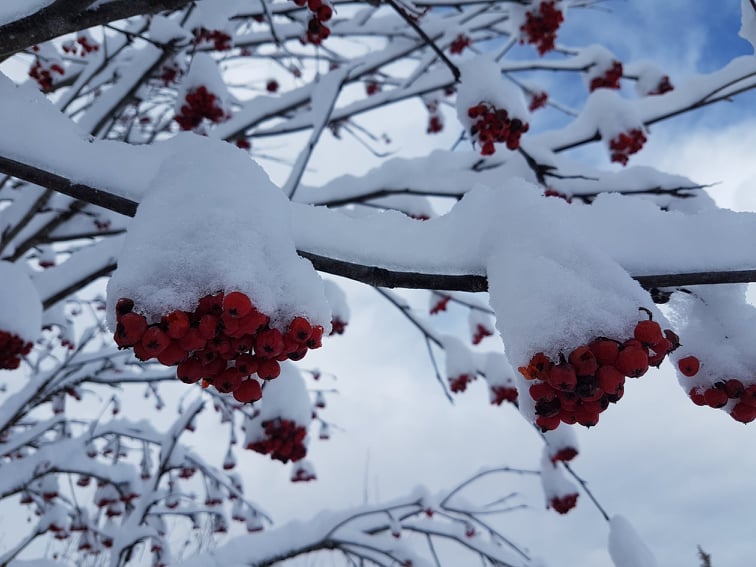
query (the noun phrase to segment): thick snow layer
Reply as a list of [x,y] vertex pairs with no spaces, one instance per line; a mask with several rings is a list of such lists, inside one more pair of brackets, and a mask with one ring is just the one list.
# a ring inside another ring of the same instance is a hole
[[25,17],[35,13],[53,3],[56,0],[4,0],[0,5],[0,25],[8,23]]
[[540,477],[543,490],[547,505],[555,498],[559,499],[569,495],[578,494],[578,490],[574,484],[565,477],[563,466],[559,463],[552,463],[549,453],[548,448],[543,448],[541,463],[541,473]]
[[18,265],[8,262],[0,261],[0,331],[10,332],[19,336],[27,342],[32,342],[37,339],[41,331],[42,309],[40,298],[38,293],[27,273],[23,264]]
[[160,43],[168,43],[175,40],[189,40],[192,36],[182,27],[178,21],[164,16],[156,15],[151,18],[148,30],[149,37],[154,41]]
[[338,318],[342,322],[348,323],[351,315],[349,306],[347,302],[346,295],[342,288],[335,281],[328,279],[323,281],[326,297],[331,309],[332,313],[334,319]]
[[227,143],[189,134],[178,136],[166,144],[173,150],[154,179],[132,222],[118,261],[118,267],[108,285],[108,313],[113,326],[115,301],[123,297],[134,299],[137,309],[153,322],[174,309],[192,311],[201,297],[221,291],[241,291],[247,294],[257,308],[271,317],[273,326],[283,330],[294,316],[305,316],[311,323],[329,327],[331,317],[321,280],[308,262],[297,255],[291,235],[291,221],[285,197],[271,182],[264,171],[243,152]]
[[524,122],[528,121],[529,113],[526,108],[522,90],[509,80],[502,77],[500,68],[493,60],[486,56],[479,56],[460,64],[461,82],[458,88],[456,101],[457,115],[459,120],[468,131],[474,122],[468,115],[468,109],[482,102],[486,102],[499,109],[505,109],[511,118],[518,118]]
[[266,382],[264,386],[262,405],[260,415],[261,422],[278,418],[287,419],[305,427],[310,423],[312,416],[312,404],[302,374],[295,365],[289,362],[282,362],[281,367],[281,373],[278,378]]
[[454,379],[467,374],[471,380],[477,376],[477,366],[474,361],[473,354],[469,347],[456,337],[450,335],[446,335],[440,338],[445,352],[445,362],[446,374],[449,379]]
[[615,567],[657,567],[658,563],[652,553],[642,540],[628,520],[620,515],[615,515],[610,519],[609,552]]

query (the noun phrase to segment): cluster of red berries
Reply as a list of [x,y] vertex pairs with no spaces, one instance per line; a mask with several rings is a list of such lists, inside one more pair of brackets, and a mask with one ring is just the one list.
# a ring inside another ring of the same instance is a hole
[[450,45],[450,54],[461,54],[465,48],[472,45],[472,41],[467,35],[463,34],[459,34],[452,42]]
[[443,294],[434,293],[433,296],[434,302],[431,306],[430,310],[430,314],[433,315],[446,310],[449,302],[451,300],[451,296]]
[[312,326],[304,317],[294,317],[285,333],[269,326],[269,317],[256,309],[246,294],[237,291],[202,297],[193,313],[177,310],[163,316],[159,323],[148,325],[144,316],[134,312],[134,301],[121,298],[116,305],[117,323],[114,339],[120,348],[132,347],[137,358],[144,361],[155,359],[167,366],[177,365],[177,377],[183,382],[191,384],[204,379],[203,386],[213,385],[220,393],[231,393],[241,404],[259,400],[262,395],[260,383],[252,377],[253,373],[265,381],[279,377],[281,360],[301,360],[309,349],[320,348],[323,331],[322,326]]
[[90,39],[86,36],[82,35],[77,38],[75,42],[71,40],[65,42],[60,46],[63,52],[74,55],[80,54],[82,57],[88,54],[99,50],[99,45],[95,42],[90,43]]
[[438,114],[430,114],[428,125],[426,131],[427,133],[432,134],[438,133],[442,131],[444,126],[443,122],[441,118]]
[[647,94],[652,95],[660,95],[671,91],[675,89],[670,80],[669,76],[664,75],[660,80],[656,88],[652,91]]
[[181,72],[180,68],[174,63],[168,63],[161,68],[159,78],[164,86],[168,86],[177,82]]
[[249,442],[246,447],[262,454],[270,454],[271,458],[286,463],[290,460],[294,462],[298,461],[306,456],[307,450],[304,442],[307,432],[304,427],[291,420],[278,418],[266,421],[261,424],[264,429],[265,439]]
[[[690,389],[689,394],[690,399],[698,406],[707,406],[717,409],[723,408],[732,400],[737,400],[729,412],[732,418],[743,423],[749,423],[756,420],[756,384],[745,386],[741,380],[734,378],[720,380],[707,388],[697,386]],[[684,376],[693,377],[697,374],[700,368],[700,361],[694,356],[688,356],[678,361],[678,367]]]
[[620,163],[624,166],[629,162],[629,156],[640,151],[647,140],[643,130],[636,128],[627,132],[623,132],[609,142],[609,148],[611,153],[610,157],[612,162]]
[[568,203],[572,203],[572,198],[566,194],[552,188],[548,187],[544,190],[543,196],[548,197],[554,197],[562,199]]
[[543,55],[555,47],[556,34],[564,18],[562,11],[555,7],[555,1],[542,1],[537,9],[526,13],[526,22],[519,28],[523,35],[520,40],[520,43],[527,43],[535,45],[540,55]]
[[623,66],[621,62],[615,60],[612,63],[611,67],[602,75],[592,78],[589,87],[590,93],[599,88],[620,89],[620,82],[623,72]]
[[66,72],[60,64],[44,62],[41,59],[37,58],[28,73],[30,77],[36,81],[42,91],[46,93],[51,91],[53,87],[53,73],[56,73],[62,76]]
[[467,385],[477,377],[477,376],[465,373],[455,377],[448,377],[449,385],[450,389],[452,393],[460,393],[466,391]]
[[331,30],[325,23],[330,20],[333,14],[333,10],[331,6],[322,0],[294,0],[295,5],[303,8],[306,4],[312,15],[308,22],[305,41],[317,46],[330,36]]
[[589,427],[598,424],[600,413],[607,409],[609,403],[615,403],[623,396],[625,378],[637,378],[645,374],[651,365],[658,367],[667,355],[679,346],[679,337],[669,329],[663,332],[659,324],[649,319],[640,322],[635,326],[633,338],[623,341],[600,337],[585,345],[577,347],[566,357],[561,353],[559,363],[555,363],[542,353],[537,353],[531,359],[528,366],[518,369],[525,378],[534,382],[529,389],[530,396],[535,402],[536,424],[544,431],[556,429],[561,422],[572,424],[577,423]]
[[528,131],[530,125],[517,118],[510,118],[506,109],[498,109],[488,103],[482,102],[477,105],[470,107],[467,113],[469,118],[476,120],[470,130],[470,135],[481,144],[481,155],[491,155],[495,153],[494,143],[505,143],[508,149],[514,150],[519,147],[521,134]]
[[365,83],[365,89],[367,96],[372,96],[376,94],[381,91],[381,87],[379,83],[374,80],[370,80]]
[[499,406],[505,401],[513,404],[517,404],[518,395],[517,388],[497,385],[491,387],[490,391],[491,395],[491,404]]
[[0,330],[0,369],[14,369],[19,368],[21,357],[29,354],[33,346],[31,342],[27,342],[17,335],[9,332]]
[[345,329],[348,323],[337,317],[333,317],[331,323],[331,330],[329,336],[336,334],[341,335],[345,332]]
[[212,93],[203,85],[195,89],[190,90],[185,97],[185,103],[181,106],[180,111],[174,118],[182,130],[192,130],[200,125],[204,118],[216,124],[225,120],[229,117],[219,104],[219,98]]
[[571,493],[560,497],[558,496],[553,496],[549,502],[549,507],[560,514],[565,514],[575,507],[577,502],[578,497],[578,493]]
[[529,104],[529,111],[532,112],[538,109],[546,106],[548,99],[548,93],[544,92],[536,92],[531,94]]
[[217,51],[226,51],[232,49],[231,39],[231,35],[219,30],[209,30],[203,27],[200,27],[193,30],[195,44],[199,44],[204,42],[213,43],[213,48]]
[[479,323],[478,323],[472,336],[472,344],[477,345],[485,338],[493,335],[493,331],[484,325]]

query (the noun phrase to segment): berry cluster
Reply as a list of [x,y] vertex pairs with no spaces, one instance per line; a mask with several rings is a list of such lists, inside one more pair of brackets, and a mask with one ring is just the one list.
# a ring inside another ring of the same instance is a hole
[[541,91],[543,92],[536,92],[531,94],[528,107],[530,112],[532,112],[540,108],[545,107],[548,101],[548,93]]
[[225,120],[229,117],[219,104],[218,97],[212,93],[204,86],[190,90],[185,97],[185,103],[181,106],[180,111],[174,118],[182,130],[192,130],[200,125],[204,118],[216,124]]
[[526,12],[526,22],[519,28],[523,35],[520,40],[520,43],[527,43],[535,45],[540,55],[544,55],[545,53],[554,49],[557,31],[564,19],[562,11],[557,8],[553,0],[548,0],[540,3],[537,9]]
[[620,163],[624,166],[629,162],[629,156],[640,151],[647,140],[646,136],[642,130],[638,128],[634,128],[627,132],[623,132],[609,142],[609,147],[611,154],[610,158],[612,162]]
[[477,377],[470,374],[464,373],[466,374],[461,374],[455,377],[448,377],[449,385],[450,389],[452,393],[460,393],[466,391],[467,385]]
[[14,369],[19,368],[21,357],[29,354],[33,346],[31,342],[27,342],[17,335],[9,332],[0,330],[0,369]]
[[561,422],[571,424],[578,423],[588,427],[598,424],[600,414],[612,403],[616,403],[623,396],[625,378],[637,378],[645,374],[650,366],[659,366],[666,356],[679,346],[679,340],[676,334],[670,330],[663,331],[657,322],[650,320],[641,321],[635,326],[633,338],[621,341],[600,337],[587,344],[577,347],[566,357],[560,353],[558,363],[551,361],[544,353],[537,353],[531,359],[528,366],[518,369],[525,379],[533,382],[529,389],[530,396],[535,402],[536,424],[544,431],[556,429]]
[[560,496],[553,496],[549,502],[549,507],[560,514],[565,514],[575,507],[577,502],[578,496],[577,492],[558,497]]
[[554,197],[562,199],[568,203],[572,203],[572,198],[566,194],[552,188],[548,187],[544,191],[543,195],[546,197]]
[[660,79],[658,84],[654,90],[648,93],[650,95],[660,95],[675,89],[670,80],[669,76],[665,75]]
[[331,323],[331,330],[329,335],[331,336],[335,334],[342,335],[345,331],[345,329],[348,323],[344,321],[338,317],[333,317]]
[[[756,420],[756,384],[745,386],[741,380],[733,378],[719,380],[707,388],[697,386],[690,389],[689,394],[690,399],[698,406],[707,406],[717,409],[723,408],[730,403],[730,400],[734,400],[734,405],[729,409],[729,413],[733,419],[746,424]],[[678,367],[684,376],[693,377],[697,374],[700,368],[700,361],[694,356],[688,356],[678,361]]]
[[510,118],[506,109],[498,109],[488,103],[483,102],[471,107],[467,111],[468,117],[475,120],[470,130],[470,135],[481,144],[481,155],[491,155],[495,153],[494,143],[505,143],[508,149],[514,150],[519,147],[521,134],[528,131],[530,125],[517,118]]
[[446,310],[449,302],[451,300],[451,296],[434,292],[431,297],[432,301],[430,309],[430,314],[433,315]]
[[472,42],[470,38],[464,34],[459,34],[452,42],[450,45],[450,54],[461,54],[465,48],[471,46]]
[[294,462],[298,461],[306,456],[307,449],[304,443],[307,433],[306,428],[291,420],[278,418],[261,423],[266,438],[248,443],[246,448],[262,454],[270,454],[271,458],[286,463],[290,460]]
[[376,94],[381,91],[381,86],[376,80],[370,80],[365,83],[365,89],[367,96],[372,96]]
[[477,345],[485,338],[493,335],[493,331],[484,325],[479,323],[478,323],[472,335],[472,344]]
[[42,91],[46,93],[51,91],[53,87],[53,73],[56,73],[62,76],[65,72],[64,68],[59,63],[50,63],[37,58],[28,73],[30,77],[36,81]]
[[193,30],[195,44],[199,44],[204,42],[211,43],[216,51],[226,51],[232,49],[231,39],[231,35],[219,30],[209,30],[203,27],[200,27]]
[[505,401],[517,405],[518,393],[516,388],[498,385],[491,386],[490,393],[491,404],[499,406]]
[[181,74],[181,69],[174,63],[168,63],[161,68],[159,78],[164,86],[168,86],[177,82]]
[[333,10],[331,6],[322,0],[293,0],[296,5],[302,7],[306,5],[312,14],[312,16],[308,22],[305,41],[317,46],[330,36],[331,30],[325,23],[330,20],[333,14]]
[[99,50],[99,45],[90,38],[84,35],[81,35],[77,37],[76,41],[71,40],[63,42],[61,46],[62,52],[74,55],[79,55],[83,57],[88,54]]
[[280,373],[279,362],[286,360],[301,360],[308,350],[321,347],[322,326],[312,326],[304,317],[295,317],[283,333],[269,325],[269,317],[256,309],[246,294],[237,291],[202,297],[193,313],[177,310],[162,317],[159,323],[148,325],[144,316],[134,312],[134,301],[121,298],[116,305],[117,323],[114,339],[120,348],[132,347],[137,358],[144,361],[155,359],[167,366],[177,365],[177,378],[186,383],[195,383],[202,379],[205,386],[213,385],[218,391],[225,394],[231,393],[241,404],[259,400],[262,395],[260,383],[251,376],[255,374],[263,380],[275,379]]
[[593,77],[590,82],[589,87],[590,93],[599,88],[620,89],[620,82],[623,72],[623,66],[621,62],[615,60],[609,69],[605,71],[603,75]]
[[439,106],[439,102],[437,99],[425,100],[425,105],[429,114],[429,120],[426,132],[430,134],[435,134],[441,132],[444,126],[443,116],[440,112]]

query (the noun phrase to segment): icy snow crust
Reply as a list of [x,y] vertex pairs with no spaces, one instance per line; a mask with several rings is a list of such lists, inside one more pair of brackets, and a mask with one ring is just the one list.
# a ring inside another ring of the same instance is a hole
[[272,324],[282,330],[294,316],[305,316],[311,323],[330,328],[330,313],[322,283],[310,263],[297,255],[291,233],[291,221],[285,197],[271,182],[264,171],[243,152],[224,142],[207,140],[192,134],[184,134],[166,143],[171,151],[152,182],[132,222],[118,261],[118,267],[108,284],[108,303],[109,325],[114,326],[115,302],[124,296],[133,299],[137,309],[152,322],[159,321],[160,316],[176,309],[192,311],[201,297],[221,291],[241,291],[247,294],[257,308],[271,317]]
[[0,331],[5,331],[17,335],[29,343],[37,339],[41,331],[42,313],[42,307],[39,295],[23,265],[0,261]]

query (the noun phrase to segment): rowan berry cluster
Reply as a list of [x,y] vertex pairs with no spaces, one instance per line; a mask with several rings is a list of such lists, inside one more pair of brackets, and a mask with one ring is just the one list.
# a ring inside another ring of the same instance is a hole
[[433,315],[446,310],[449,302],[451,300],[451,296],[443,294],[433,293],[432,298],[432,303],[430,309],[430,314]]
[[331,336],[335,334],[342,335],[345,331],[347,323],[338,317],[333,317],[331,323],[331,330],[329,335]]
[[450,389],[452,393],[460,393],[466,391],[467,385],[476,378],[474,375],[466,374],[467,373],[454,377],[448,377],[449,385]]
[[505,401],[513,404],[517,404],[518,393],[516,388],[498,385],[496,385],[491,387],[490,391],[491,393],[491,404],[499,406]]
[[190,90],[185,97],[185,103],[181,106],[180,111],[174,118],[182,130],[192,130],[200,125],[203,119],[216,123],[226,120],[228,116],[219,103],[218,97],[212,93],[204,86]]
[[168,86],[172,84],[177,82],[181,72],[180,68],[174,63],[168,63],[161,68],[159,78],[164,86]]
[[599,88],[620,89],[620,82],[623,72],[623,66],[621,62],[615,60],[609,69],[605,71],[603,75],[597,76],[592,78],[589,87],[590,93]]
[[560,514],[565,514],[576,506],[578,495],[577,493],[572,493],[560,497],[556,496],[552,497],[548,506]]
[[63,76],[65,72],[64,68],[59,63],[51,63],[37,58],[28,73],[30,77],[36,81],[42,91],[46,93],[51,91],[53,87],[53,73]]
[[193,30],[195,44],[207,43],[211,43],[216,51],[226,51],[232,49],[231,37],[230,35],[220,30],[209,30],[203,27],[200,27]]
[[629,160],[629,156],[640,151],[647,140],[643,130],[636,128],[627,132],[623,132],[609,142],[609,147],[611,154],[611,161],[626,165]]
[[367,96],[372,96],[376,94],[381,91],[381,87],[379,83],[374,80],[370,80],[365,83],[365,89]]
[[[707,388],[700,386],[695,386],[689,390],[689,397],[697,406],[707,406],[717,409],[723,408],[734,401],[732,407],[728,410],[731,417],[737,421],[744,423],[749,423],[756,420],[756,384],[746,385],[740,380],[736,378],[728,378],[716,382]],[[678,361],[678,367],[683,375],[693,378],[698,373],[700,366],[700,361],[694,356],[688,356]]]
[[470,134],[481,146],[481,155],[491,155],[495,153],[494,143],[505,143],[508,149],[514,150],[519,147],[521,134],[528,131],[530,125],[517,118],[510,117],[506,109],[498,109],[488,103],[483,102],[471,107],[467,111],[468,117],[475,120],[470,130]]
[[62,51],[67,54],[84,56],[99,50],[99,45],[86,36],[84,35],[79,35],[75,41],[71,40],[63,42],[61,46]]
[[493,335],[493,331],[484,325],[479,323],[478,323],[472,336],[472,344],[477,345],[485,338]]
[[14,369],[19,368],[21,357],[29,354],[33,346],[31,342],[26,342],[18,335],[5,331],[0,330],[0,369]]
[[538,109],[546,106],[548,99],[548,93],[544,92],[536,92],[531,94],[528,107],[530,112],[532,112]]
[[540,55],[542,55],[554,49],[557,31],[564,19],[562,11],[557,8],[554,1],[542,1],[537,9],[526,12],[526,22],[519,28],[523,35],[520,40],[520,43],[527,43],[535,45]]
[[318,45],[330,36],[331,30],[325,23],[330,20],[333,14],[333,10],[331,6],[322,0],[293,0],[297,6],[302,7],[306,5],[312,14],[312,16],[308,22],[305,41],[314,45]]
[[543,353],[537,353],[531,359],[527,367],[518,368],[525,379],[533,382],[529,389],[530,396],[535,402],[536,424],[544,431],[556,429],[561,422],[572,424],[578,423],[589,427],[598,424],[600,413],[607,409],[610,403],[616,403],[624,394],[625,378],[637,378],[645,374],[650,366],[659,366],[666,356],[679,346],[679,340],[676,334],[670,330],[663,331],[658,323],[649,319],[640,322],[635,326],[633,338],[621,341],[603,337],[596,338],[588,344],[577,347],[566,357],[560,353],[558,362],[553,361]]
[[472,41],[467,35],[463,34],[459,34],[452,42],[450,45],[450,54],[461,54],[465,48],[472,45]]
[[656,88],[652,91],[647,94],[652,95],[660,95],[671,91],[675,89],[670,80],[669,76],[664,75],[660,80]]
[[262,454],[269,454],[273,459],[286,463],[290,460],[294,462],[301,460],[306,456],[307,449],[304,442],[307,433],[306,428],[291,420],[278,418],[266,421],[261,424],[264,430],[264,439],[249,442],[246,447]]
[[148,324],[144,316],[134,312],[134,301],[121,298],[116,305],[117,323],[114,339],[120,348],[133,348],[136,356],[143,361],[154,359],[167,366],[177,366],[177,377],[183,382],[190,384],[203,380],[203,386],[214,386],[218,392],[233,395],[241,404],[258,400],[262,397],[261,385],[252,375],[268,381],[280,375],[280,361],[303,359],[308,349],[320,348],[323,331],[322,326],[313,326],[303,317],[295,317],[289,324],[286,333],[271,327],[269,317],[256,309],[246,294],[238,291],[203,296],[193,312],[176,310],[162,317],[160,323]]
[[442,118],[437,114],[430,114],[428,125],[426,131],[427,133],[432,134],[438,133],[442,131],[444,126]]

